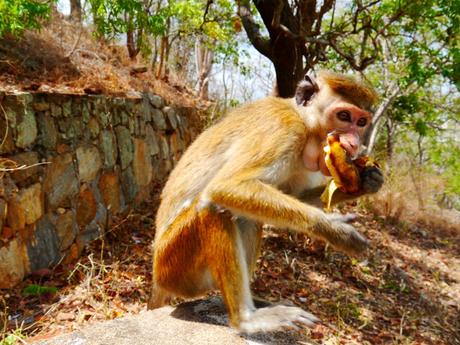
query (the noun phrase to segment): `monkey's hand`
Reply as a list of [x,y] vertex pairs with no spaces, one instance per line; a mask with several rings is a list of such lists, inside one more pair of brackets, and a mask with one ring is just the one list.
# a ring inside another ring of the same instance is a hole
[[384,179],[381,169],[376,166],[367,166],[360,172],[360,176],[362,183],[362,190],[366,193],[376,193],[381,187],[383,185]]
[[355,216],[349,215],[327,214],[326,215],[331,225],[331,231],[325,239],[336,249],[344,252],[350,255],[358,255],[363,253],[369,246],[369,241],[351,225],[347,223],[355,218]]

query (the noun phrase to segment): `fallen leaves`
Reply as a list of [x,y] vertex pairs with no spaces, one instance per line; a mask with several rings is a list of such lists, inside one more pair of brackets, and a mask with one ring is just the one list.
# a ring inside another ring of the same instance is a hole
[[[369,255],[365,260],[360,261],[332,251],[305,236],[269,229],[265,230],[262,252],[252,285],[254,294],[268,301],[295,304],[318,316],[324,323],[304,331],[309,343],[334,344],[437,344],[459,344],[460,314],[460,263],[458,255],[460,247],[459,236],[436,233],[436,229],[405,228],[403,236],[398,230],[400,225],[390,223],[365,211],[353,209],[360,219],[353,224],[371,240]],[[118,219],[103,241],[96,241],[86,248],[81,259],[72,265],[63,265],[45,274],[31,276],[19,286],[0,297],[0,313],[6,313],[10,330],[21,327],[31,340],[80,328],[85,324],[137,313],[144,310],[149,290],[151,262],[150,243],[153,238],[151,205],[157,204],[154,199],[127,217]],[[21,295],[21,290],[34,285],[41,287],[53,287],[57,290],[52,293]],[[419,234],[422,229],[425,235],[421,238]],[[2,309],[1,297],[6,302]]]

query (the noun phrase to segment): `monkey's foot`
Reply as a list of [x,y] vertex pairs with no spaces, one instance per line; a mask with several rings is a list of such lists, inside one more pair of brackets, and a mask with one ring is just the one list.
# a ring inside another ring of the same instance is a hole
[[285,327],[298,328],[297,324],[305,325],[311,327],[315,325],[315,323],[319,321],[315,316],[297,307],[283,306],[279,305],[277,306],[267,307],[255,310],[249,317],[247,320],[241,321],[239,328],[242,333],[249,333],[273,331],[279,330]]

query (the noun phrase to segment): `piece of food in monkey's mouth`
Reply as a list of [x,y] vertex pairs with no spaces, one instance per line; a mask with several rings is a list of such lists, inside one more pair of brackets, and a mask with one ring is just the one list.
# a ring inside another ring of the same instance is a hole
[[325,154],[325,163],[333,179],[328,183],[324,192],[321,197],[321,199],[326,206],[326,209],[330,209],[333,192],[337,189],[345,193],[351,194],[359,192],[361,188],[360,172],[366,167],[375,166],[379,166],[374,160],[367,156],[362,156],[354,160],[353,161],[347,152],[340,143],[339,135],[335,134],[330,134],[327,138],[327,144],[324,148]]

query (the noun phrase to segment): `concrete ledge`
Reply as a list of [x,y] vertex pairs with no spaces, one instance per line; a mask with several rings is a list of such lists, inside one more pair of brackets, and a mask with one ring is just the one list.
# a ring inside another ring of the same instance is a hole
[[258,344],[301,344],[310,344],[302,331],[288,331],[259,334],[248,336],[240,334],[235,330],[227,326],[227,316],[220,298],[212,297],[207,299],[185,303],[175,308],[167,306],[157,310],[141,312],[140,314],[128,316],[106,322],[91,325],[79,331],[34,343],[38,345],[178,345],[206,345],[217,344],[221,345]]

